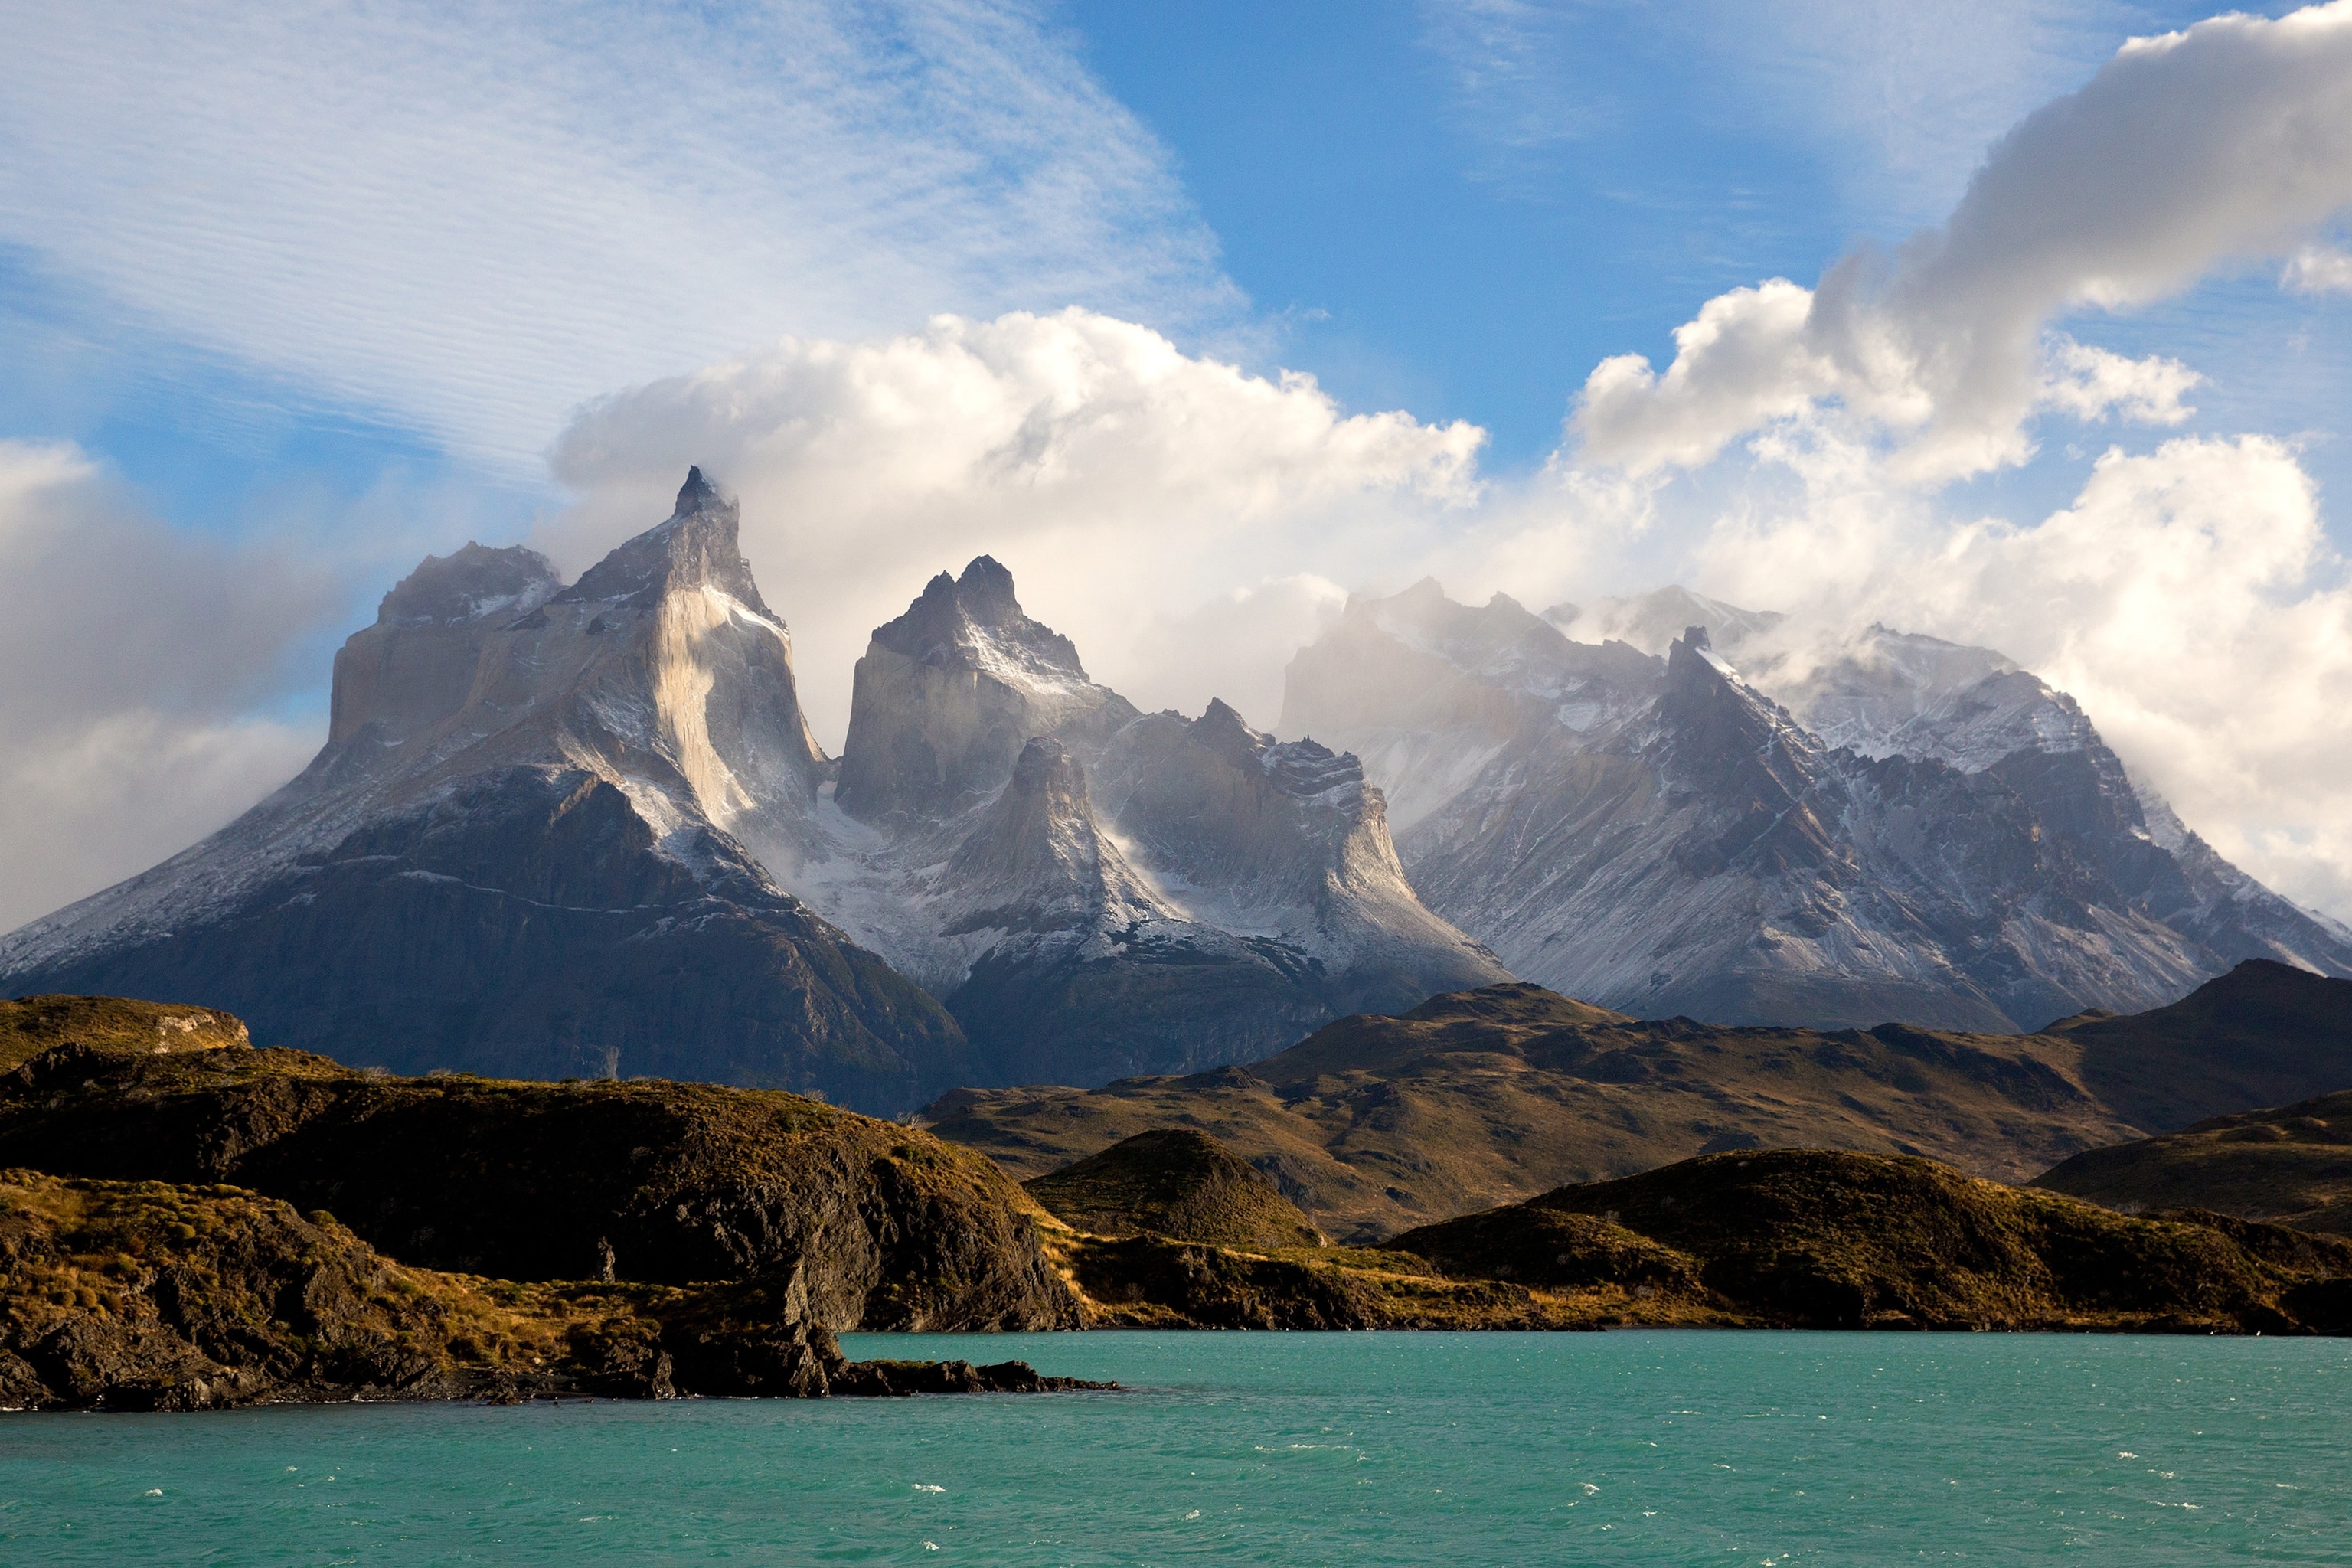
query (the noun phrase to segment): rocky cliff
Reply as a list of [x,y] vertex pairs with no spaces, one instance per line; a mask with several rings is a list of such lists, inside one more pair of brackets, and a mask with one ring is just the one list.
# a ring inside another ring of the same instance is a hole
[[726,1279],[789,1286],[812,1322],[831,1329],[1034,1329],[1070,1325],[1076,1309],[1039,1253],[1034,1205],[987,1160],[922,1133],[789,1094],[654,1081],[532,1084],[452,1075],[412,1080],[351,1069],[301,1052],[237,1047],[161,1055],[64,1044],[0,1078],[0,1163],[101,1180],[238,1184],[309,1209],[331,1208],[373,1247],[407,1264],[521,1280],[614,1279],[677,1285]]
[[598,1283],[530,1286],[401,1266],[376,1252],[323,1210],[299,1215],[289,1204],[232,1187],[64,1179],[22,1170],[0,1172],[0,1409],[194,1410],[292,1402],[528,1398],[560,1394],[666,1398],[697,1394],[801,1397],[964,1392],[1039,1392],[1100,1386],[1038,1376],[1024,1363],[849,1363],[791,1290],[762,1283],[663,1287]]
[[959,1027],[933,998],[784,890],[767,868],[794,861],[820,840],[815,797],[828,767],[800,711],[786,628],[765,605],[737,546],[738,513],[695,471],[668,519],[623,545],[567,589],[532,552],[469,547],[420,565],[338,655],[331,740],[304,773],[215,836],[141,876],[0,938],[0,984],[8,989],[204,997],[246,1016],[266,1040],[415,1072],[447,1068],[536,1076],[658,1074],[817,1090],[850,1104],[893,1111],[980,1074]]

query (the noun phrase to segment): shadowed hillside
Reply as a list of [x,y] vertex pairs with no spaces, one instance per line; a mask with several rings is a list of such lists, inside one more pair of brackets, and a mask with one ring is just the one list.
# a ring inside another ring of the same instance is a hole
[[1181,1078],[1129,1079],[1092,1090],[1050,1086],[953,1092],[925,1110],[940,1136],[984,1150],[1020,1178],[1043,1173],[1150,1128],[1198,1128],[1233,1147],[1328,1233],[1355,1243],[1576,1183],[1622,1177],[1696,1155],[1743,1149],[1822,1147],[1937,1158],[1982,1177],[2020,1182],[2072,1154],[2213,1115],[2352,1086],[2352,982],[2326,980],[2275,963],[2251,961],[2171,1006],[2132,1016],[2081,1016],[2033,1036],[1956,1034],[1896,1025],[1832,1032],[1634,1020],[1523,984],[1437,996],[1400,1017],[1352,1016],[1262,1062]]
[[1496,1278],[1536,1288],[1621,1287],[1641,1303],[1703,1302],[1751,1323],[1823,1328],[2095,1328],[2205,1331],[2352,1332],[2352,1243],[2193,1212],[2136,1219],[2057,1194],[1982,1182],[1927,1160],[1821,1151],[1712,1155],[1616,1182],[1564,1187],[1524,1204],[1419,1228],[1396,1237],[1391,1248],[1426,1257],[1451,1275]]
[[1324,1237],[1261,1173],[1208,1134],[1192,1130],[1158,1130],[1131,1136],[1102,1152],[1024,1184],[1050,1213],[1077,1229],[1112,1237],[1140,1233],[1245,1248],[1320,1247]]
[[2352,1235],[2352,1089],[2283,1107],[2210,1119],[2174,1134],[2080,1152],[2036,1179],[2033,1184],[2127,1211],[2193,1207],[2314,1231]]
[[1070,1380],[1040,1378],[1024,1364],[846,1363],[829,1331],[809,1321],[800,1280],[678,1287],[611,1284],[523,1284],[397,1266],[321,1210],[301,1216],[289,1204],[235,1188],[68,1180],[22,1170],[0,1172],[0,1408],[203,1409],[263,1403],[479,1398],[505,1401],[562,1394],[664,1398],[690,1394],[811,1396],[1073,1388]]
[[2055,1022],[2042,1032],[2077,1048],[2083,1082],[2123,1120],[2151,1131],[2171,1131],[2220,1115],[2289,1102],[2352,1087],[2352,980],[2326,978],[2280,963],[2251,959],[2168,1006],[2133,1016],[2084,1015]]
[[919,1132],[786,1093],[656,1081],[527,1083],[451,1076],[404,1080],[290,1050],[236,1047],[157,1056],[68,1044],[0,1077],[0,1163],[83,1177],[245,1185],[308,1209],[331,1207],[370,1244],[408,1264],[524,1279],[630,1279],[667,1284],[803,1276],[813,1321],[830,1328],[1046,1328],[1075,1321],[1075,1306],[1039,1253],[1034,1205],[989,1161]]

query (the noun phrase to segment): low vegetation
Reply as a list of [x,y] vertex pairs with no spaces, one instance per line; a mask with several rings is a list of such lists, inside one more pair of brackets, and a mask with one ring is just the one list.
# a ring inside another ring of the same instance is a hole
[[233,1015],[207,1007],[158,1004],[110,996],[33,995],[0,1001],[0,1072],[13,1068],[55,1046],[76,1042],[113,1051],[156,1054],[249,1045],[247,1026]]
[[1506,1279],[1541,1291],[1631,1287],[1639,1299],[1631,1319],[1699,1311],[1725,1323],[1803,1327],[2342,1333],[2352,1331],[2352,1243],[2195,1211],[2134,1218],[2071,1197],[1979,1180],[1929,1160],[1826,1151],[1783,1151],[1706,1156],[1620,1181],[1564,1187],[1530,1202],[1409,1231],[1390,1245],[1425,1258],[1449,1275]]
[[1153,1234],[1176,1239],[1248,1248],[1320,1247],[1326,1239],[1262,1174],[1212,1136],[1192,1129],[1162,1129],[1136,1134],[1104,1152],[1024,1184],[1031,1195],[1056,1217],[1075,1227],[1109,1237]]
[[2172,1006],[2128,1017],[2084,1014],[2032,1036],[1967,1035],[1891,1024],[1866,1030],[1727,1028],[1681,1019],[1637,1021],[1522,984],[1435,997],[1404,1016],[1343,1018],[1266,1061],[1182,1077],[1129,1079],[1093,1090],[1047,1086],[953,1092],[926,1109],[926,1124],[944,1138],[981,1149],[1026,1181],[1152,1129],[1186,1127],[1215,1136],[1265,1175],[1328,1236],[1369,1244],[1405,1228],[1534,1196],[1560,1185],[1613,1179],[1706,1153],[1749,1149],[1822,1148],[1930,1157],[1990,1180],[2022,1182],[2072,1154],[2234,1110],[2352,1085],[2352,983],[2251,961]]
[[2131,1213],[2189,1206],[2309,1231],[2352,1235],[2352,1090],[2279,1107],[2213,1118],[2173,1134],[2084,1152],[2036,1178],[2034,1184]]
[[803,1279],[813,1321],[832,1329],[1036,1329],[1075,1324],[1077,1307],[1040,1251],[1036,1205],[989,1160],[917,1131],[786,1093],[657,1081],[514,1082],[453,1075],[412,1079],[351,1068],[307,1053],[242,1047],[161,1055],[79,1042],[55,1047],[0,1078],[0,1163],[87,1178],[248,1187],[308,1211],[329,1208],[375,1249],[414,1266],[520,1280],[604,1279],[681,1285],[711,1279]]
[[846,1363],[830,1331],[806,1321],[799,1279],[695,1286],[506,1281],[403,1267],[383,1257],[331,1216],[231,1186],[91,1181],[17,1170],[0,1172],[0,1407],[189,1410],[261,1403],[362,1399],[522,1398],[572,1394],[657,1398],[694,1394],[809,1396],[1076,1387],[1016,1363],[978,1369],[966,1363]]

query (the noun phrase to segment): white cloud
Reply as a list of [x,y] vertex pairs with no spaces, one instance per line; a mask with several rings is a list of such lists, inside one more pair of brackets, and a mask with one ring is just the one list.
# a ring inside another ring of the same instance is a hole
[[2178,426],[2196,411],[2181,400],[2204,379],[2176,359],[2154,356],[2135,360],[2076,342],[2063,334],[2051,334],[2044,356],[2044,378],[2035,406],[2054,408],[2085,423],[2103,422],[2111,415],[2136,423]]
[[2300,250],[2289,259],[2281,282],[2295,291],[2306,293],[2352,293],[2352,255],[2330,247],[2310,246]]
[[[1265,379],[1180,350],[1149,328],[1074,309],[1046,317],[1016,312],[986,322],[943,315],[915,334],[856,342],[800,340],[602,401],[584,412],[553,450],[554,472],[583,499],[539,541],[571,570],[662,516],[688,464],[696,464],[742,500],[745,547],[772,605],[793,625],[804,700],[820,732],[836,742],[845,728],[849,670],[875,626],[899,614],[932,573],[991,552],[1012,569],[1029,611],[1075,639],[1091,672],[1144,706],[1198,710],[1240,673],[1241,656],[1311,624],[1329,592],[1313,575],[1344,572],[1352,582],[1424,551],[1479,493],[1475,463],[1485,432],[1465,423],[1428,426],[1403,414],[1346,415],[1308,376]],[[1188,654],[1177,645],[1185,626],[1218,639]],[[1270,725],[1273,706],[1255,695],[1244,711]]]
[[289,9],[205,0],[0,7],[0,237],[68,278],[101,288],[170,334],[423,429],[455,449],[535,475],[542,445],[585,397],[707,362],[785,331],[865,333],[894,330],[936,311],[1087,302],[1192,328],[1223,324],[1236,298],[1160,145],[1071,58],[1063,37],[1024,0],[796,0],[750,8],[645,6],[608,0],[483,8],[441,0],[387,7],[338,0]]
[[1571,423],[1583,461],[1637,473],[1706,462],[1744,432],[1824,406],[1887,447],[1891,472],[1917,482],[1937,481],[2021,462],[2034,450],[2024,423],[2038,406],[2054,406],[2077,416],[2174,417],[2186,374],[2170,361],[2126,362],[2059,338],[2053,363],[2044,323],[2069,310],[2140,305],[2180,289],[2218,266],[2289,249],[2352,198],[2352,0],[2338,0],[2273,21],[2236,14],[2125,46],[2085,87],[2029,115],[1997,143],[1948,221],[1886,254],[1865,247],[1843,258],[1810,291],[1781,279],[1717,297],[1677,333],[1677,358],[1663,375],[1632,354],[1604,362],[1589,379]]
[[323,724],[283,722],[247,712],[275,682],[287,645],[329,613],[337,596],[326,574],[273,546],[229,547],[174,533],[138,513],[74,447],[0,442],[0,666],[12,673],[0,690],[0,929],[6,929],[152,864],[220,825],[297,771],[322,737]]

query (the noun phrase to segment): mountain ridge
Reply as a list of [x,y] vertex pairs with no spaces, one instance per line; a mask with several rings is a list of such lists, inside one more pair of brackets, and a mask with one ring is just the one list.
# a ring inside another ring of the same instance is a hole
[[[1412,885],[1432,910],[1487,943],[1517,974],[1650,1017],[1678,1012],[1730,1023],[1861,1027],[1892,1016],[1931,1027],[2024,1031],[2088,1005],[2131,1012],[2170,1001],[2242,957],[2284,958],[2326,973],[2352,973],[2352,936],[2269,893],[2149,805],[2074,701],[1995,653],[1880,629],[1826,656],[1781,621],[1672,590],[1599,611],[1534,615],[1502,595],[1474,609],[1426,581],[1390,599],[1353,599],[1337,626],[1291,662],[1280,729],[1347,746],[1400,805],[1398,849]],[[1668,635],[1663,616],[1704,616]],[[1559,622],[1608,640],[1572,641]]]

